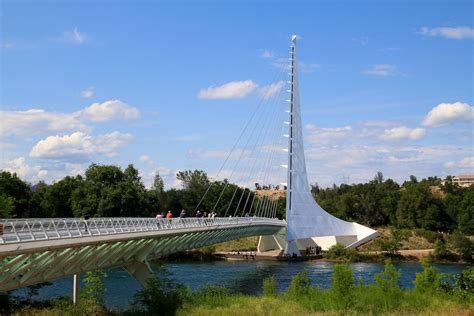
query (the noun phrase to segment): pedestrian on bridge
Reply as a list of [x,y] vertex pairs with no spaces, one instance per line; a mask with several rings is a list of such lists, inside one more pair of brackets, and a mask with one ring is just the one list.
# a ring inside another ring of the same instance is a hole
[[179,216],[181,218],[185,218],[186,216],[186,212],[183,208]]
[[168,219],[172,219],[173,217],[172,213],[170,212],[172,211],[168,211],[167,215],[166,213],[166,218]]

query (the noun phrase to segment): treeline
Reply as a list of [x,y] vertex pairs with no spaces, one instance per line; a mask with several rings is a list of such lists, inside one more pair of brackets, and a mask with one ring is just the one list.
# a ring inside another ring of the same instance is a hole
[[[117,166],[91,164],[87,169],[84,176],[78,175],[74,177],[68,176],[50,185],[43,182],[32,184],[25,182],[16,175],[6,171],[0,171],[0,218],[74,217],[81,217],[85,215],[105,217],[123,217],[154,216],[158,213],[170,211],[177,217],[183,208],[191,217],[198,208],[204,212],[216,211],[217,216],[239,216],[263,213],[263,206],[268,208],[268,202],[263,204],[263,198],[226,180],[212,182],[204,171],[196,170],[179,171],[175,176],[182,182],[182,188],[165,190],[162,178],[157,173],[151,188],[146,188],[135,167],[131,164],[123,170]],[[427,230],[443,232],[460,231],[464,234],[474,234],[474,186],[464,188],[454,184],[449,177],[444,181],[434,176],[419,181],[413,176],[401,185],[390,179],[385,179],[380,171],[371,182],[351,185],[344,184],[324,189],[316,185],[312,185],[312,192],[319,204],[326,210],[340,218],[360,223],[371,227],[392,226],[399,228],[421,228]],[[285,196],[279,196],[277,217],[284,218],[285,212]]]
[[369,183],[348,185],[344,184],[325,189],[321,188],[317,185],[312,185],[312,192],[319,204],[337,217],[367,225],[371,227],[388,226],[413,229],[420,228],[433,231],[450,232],[458,230],[465,234],[474,235],[474,186],[468,187],[461,187],[453,183],[450,176],[444,181],[436,177],[431,177],[418,181],[415,176],[410,176],[410,180],[405,182],[401,185],[390,179],[385,180],[380,171]]
[[[32,184],[25,182],[16,175],[6,171],[0,171],[0,218],[47,218],[51,217],[62,218],[90,216],[105,217],[153,217],[158,213],[172,212],[174,216],[178,216],[182,209],[187,210],[187,216],[192,216],[198,208],[204,212],[214,211],[219,216],[243,216],[247,213],[262,212],[265,204],[248,189],[244,189],[225,180],[212,182],[204,171],[197,170],[179,171],[175,177],[182,182],[182,188],[165,190],[163,181],[160,175],[156,174],[151,188],[146,188],[136,168],[132,164],[123,170],[119,166],[91,164],[87,169],[84,176],[68,176],[52,184],[47,184],[43,182]],[[278,216],[282,216],[284,209],[284,199],[281,197]]]

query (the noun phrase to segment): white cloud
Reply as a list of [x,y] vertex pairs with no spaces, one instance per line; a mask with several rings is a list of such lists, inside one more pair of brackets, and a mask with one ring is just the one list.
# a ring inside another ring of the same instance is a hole
[[70,135],[58,136],[50,136],[45,139],[38,142],[30,151],[30,156],[36,158],[60,160],[83,160],[93,157],[98,154],[103,154],[109,157],[116,155],[115,150],[128,144],[132,138],[132,134],[116,132],[100,135],[95,138],[82,132],[75,132]]
[[1,124],[0,125],[0,135],[16,135],[22,137],[29,137],[44,133],[52,133],[56,134],[71,131],[89,131],[91,127],[86,124],[92,122],[103,122],[122,119],[125,120],[136,119],[139,115],[139,110],[118,100],[111,100],[101,103],[95,103],[84,109],[76,112],[68,113],[49,112],[43,109],[31,109],[24,111],[0,111]]
[[103,122],[122,119],[125,120],[137,119],[139,115],[139,111],[135,108],[121,101],[117,100],[110,100],[102,103],[95,103],[81,111],[81,115],[86,119],[95,122]]
[[436,27],[434,28],[422,27],[418,33],[422,35],[429,36],[437,36],[444,37],[450,39],[462,40],[463,39],[470,39],[474,38],[474,29],[470,27],[466,26],[461,26],[459,27]]
[[374,65],[370,68],[364,71],[363,70],[363,74],[369,75],[380,76],[393,76],[397,74],[397,70],[395,66],[394,65],[386,64],[378,64]]
[[381,134],[379,138],[383,140],[401,140],[403,139],[418,140],[422,138],[426,135],[426,130],[423,128],[410,128],[403,126],[399,126],[401,127],[390,128],[392,129],[387,129]]
[[442,103],[433,108],[425,117],[422,122],[423,126],[437,127],[445,125],[451,123],[467,121],[472,121],[474,118],[474,107],[466,103],[457,102],[453,103]]
[[281,91],[282,88],[284,87],[285,83],[284,81],[278,81],[278,82],[265,86],[262,87],[258,89],[258,93],[261,97],[262,99],[267,100],[274,95]]
[[400,125],[400,123],[399,121],[391,120],[367,120],[362,122],[362,125],[368,127],[381,127],[383,128],[390,127],[398,125]]
[[152,165],[154,164],[154,161],[147,155],[141,155],[139,158],[140,161],[147,164]]
[[213,86],[209,87],[210,88],[200,90],[197,98],[204,99],[231,99],[242,98],[248,95],[254,91],[258,86],[258,85],[251,80],[247,80],[243,81],[233,81],[217,87]]
[[455,169],[463,171],[467,169],[471,172],[474,172],[474,157],[466,157],[459,161],[449,161],[444,164],[445,168],[451,169]]
[[81,96],[85,98],[91,98],[93,96],[94,92],[94,87],[89,87],[87,88],[81,92]]
[[12,160],[2,160],[0,168],[4,170],[12,173],[16,173],[20,178],[34,181],[43,180],[47,175],[49,171],[42,169],[39,165],[31,166],[26,163],[26,159],[23,157],[19,157]]
[[13,134],[26,137],[43,133],[56,133],[71,130],[78,130],[83,131],[87,130],[87,126],[79,119],[79,115],[76,113],[66,113],[48,112],[42,109],[31,109],[24,111],[0,111],[0,115],[2,123],[0,125],[0,135],[6,135]]
[[82,32],[79,31],[77,27],[74,28],[74,29],[63,32],[59,39],[60,41],[74,44],[79,45],[85,43],[88,38],[86,34]]
[[318,127],[312,124],[308,124],[304,126],[308,133],[307,140],[312,143],[327,144],[335,141],[342,140],[350,136],[353,131],[352,126],[347,126],[331,128],[326,128]]

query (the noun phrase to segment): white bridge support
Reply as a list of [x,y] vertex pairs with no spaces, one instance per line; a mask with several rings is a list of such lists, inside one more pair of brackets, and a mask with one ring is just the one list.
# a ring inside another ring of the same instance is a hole
[[80,290],[80,274],[74,274],[73,277],[73,296],[72,294],[73,304],[76,305],[78,303]]
[[285,254],[300,255],[300,250],[308,246],[319,245],[325,250],[337,243],[341,243],[347,247],[356,247],[376,237],[376,231],[356,223],[347,222],[333,216],[321,208],[312,196],[307,176],[302,128],[300,101],[298,86],[296,43],[297,36],[293,36],[291,48],[290,83],[289,115],[287,188],[286,211],[286,218],[287,224]]
[[123,268],[132,276],[144,287],[146,286],[147,280],[151,276],[153,275],[153,271],[150,266],[147,260],[143,261],[145,262],[135,262],[124,265]]
[[0,224],[4,226],[4,234],[0,236],[0,293],[72,275],[74,280],[73,299],[77,302],[79,291],[79,275],[88,271],[113,267],[123,267],[141,283],[145,283],[151,271],[148,261],[173,253],[192,249],[250,236],[273,235],[286,226],[284,221],[267,218],[237,217],[233,218],[189,218],[172,220],[149,218],[94,218],[86,221],[82,219],[38,219],[0,220]]
[[257,251],[261,253],[264,252],[274,250],[284,250],[285,248],[286,243],[285,238],[285,230],[282,230],[276,234],[272,235],[268,235],[260,236],[259,237],[257,248]]

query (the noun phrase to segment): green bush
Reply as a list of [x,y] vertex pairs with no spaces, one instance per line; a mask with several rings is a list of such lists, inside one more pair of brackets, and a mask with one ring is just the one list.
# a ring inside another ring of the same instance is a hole
[[464,259],[468,261],[472,261],[472,254],[474,250],[474,246],[472,241],[461,233],[459,232],[455,232],[449,237],[448,241],[448,245],[451,250],[457,253]]
[[79,300],[81,303],[88,304],[96,304],[104,307],[104,301],[105,297],[106,289],[103,283],[103,279],[107,276],[106,272],[102,270],[97,270],[93,271],[86,272],[84,279],[83,278],[84,285],[81,290]]
[[160,279],[154,276],[152,276],[147,280],[146,287],[136,293],[132,305],[142,311],[144,307],[147,313],[155,315],[174,315],[179,307],[183,304],[183,302],[189,298],[190,294],[190,290],[181,284],[179,284],[165,278]]
[[287,292],[290,296],[297,296],[309,294],[311,290],[311,284],[307,274],[307,270],[305,268],[304,270],[295,275],[292,279],[288,289]]
[[213,307],[221,306],[225,302],[227,298],[230,294],[228,289],[222,286],[206,284],[197,291],[192,294],[192,298],[191,300],[193,304],[206,306]]
[[415,289],[418,291],[434,292],[434,291],[439,289],[440,285],[441,277],[436,271],[429,263],[427,260],[423,260],[422,264],[423,268],[423,272],[419,273],[416,273],[416,276],[414,282]]
[[323,254],[324,258],[332,260],[342,260],[348,262],[358,262],[364,260],[362,259],[366,259],[365,256],[354,249],[349,249],[344,246],[344,245],[337,243],[338,244],[332,246]]
[[339,302],[345,307],[352,305],[353,299],[354,279],[352,269],[347,265],[341,264],[337,264],[334,266],[334,270],[331,281],[332,287],[332,293]]
[[266,296],[273,297],[277,296],[278,292],[277,291],[277,283],[275,278],[273,277],[275,276],[271,276],[266,278],[265,278],[263,282],[263,295]]
[[443,238],[442,234],[432,231],[427,230],[420,228],[416,229],[414,229],[414,231],[417,236],[425,238],[428,242],[433,243],[434,243],[438,240]]

